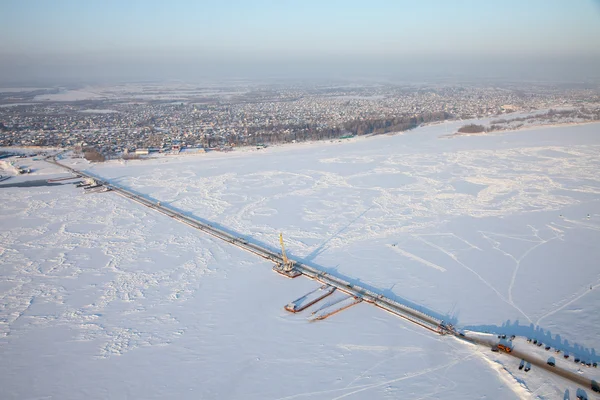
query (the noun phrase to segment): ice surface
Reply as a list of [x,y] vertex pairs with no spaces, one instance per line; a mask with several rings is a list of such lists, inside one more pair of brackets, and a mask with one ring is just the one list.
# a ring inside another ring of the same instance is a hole
[[[1,189],[0,281],[0,374],[7,398],[50,396],[61,398],[166,398],[265,399],[290,398],[561,398],[566,389],[574,396],[577,388],[536,369],[519,376],[517,360],[425,331],[363,302],[322,321],[308,323],[310,311],[335,300],[336,293],[298,315],[284,311],[282,306],[319,286],[303,278],[289,280],[271,272],[271,264],[110,192],[85,196],[71,184],[67,186]],[[283,232],[289,255],[468,329],[539,337],[566,351],[579,352],[594,361],[600,342],[597,330],[599,321],[600,192],[599,128],[597,124],[447,139],[439,137],[452,126],[429,126],[409,133],[336,143],[274,147],[256,152],[239,152],[90,165],[80,159],[69,162],[182,211],[209,220],[277,249],[279,232]]]
[[[72,186],[45,188],[5,189],[0,192],[3,208],[2,224],[12,229],[2,232],[1,334],[0,343],[3,398],[54,397],[65,399],[92,398],[241,398],[250,399],[281,398],[335,398],[371,396],[390,398],[443,394],[450,398],[463,398],[463,392],[473,390],[468,371],[472,370],[486,386],[477,391],[515,399],[515,394],[484,367],[485,362],[471,353],[462,353],[458,344],[424,332],[372,307],[358,305],[320,323],[308,323],[304,314],[290,314],[281,307],[299,293],[315,289],[316,283],[303,279],[288,280],[272,272],[270,264],[242,251],[202,235],[192,229],[109,193],[85,196]],[[36,216],[34,225],[25,222]]]

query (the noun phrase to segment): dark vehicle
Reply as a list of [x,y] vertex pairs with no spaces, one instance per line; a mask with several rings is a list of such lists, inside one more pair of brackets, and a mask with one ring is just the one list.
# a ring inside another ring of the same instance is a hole
[[564,357],[566,359],[570,358],[569,357],[569,355],[568,354],[564,354],[563,358]]
[[498,347],[494,346],[491,348],[491,351],[495,352],[499,352],[499,351]]
[[544,344],[542,342],[538,342],[537,345],[539,347],[540,347]]
[[580,361],[580,359],[579,358],[575,358],[574,361],[575,363],[579,363]]
[[587,367],[591,367],[592,363],[591,365],[591,362],[587,362],[586,365]]
[[551,349],[551,346],[546,346],[545,349],[547,351]]
[[597,381],[593,380],[592,379],[591,388],[594,392],[600,393],[600,386]]
[[555,349],[555,353],[560,353],[560,349]]
[[554,367],[555,366],[555,362],[553,361],[547,361],[547,364]]
[[533,341],[532,340],[531,338],[527,338],[527,342],[529,343]]
[[537,339],[534,339],[533,342],[533,344],[537,344],[538,340],[537,342]]
[[597,362],[595,362],[592,364],[594,368],[597,368],[598,365]]

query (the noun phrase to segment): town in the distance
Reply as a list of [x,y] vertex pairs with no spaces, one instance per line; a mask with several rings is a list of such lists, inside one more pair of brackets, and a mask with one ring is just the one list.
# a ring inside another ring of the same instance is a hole
[[329,140],[410,130],[419,126],[449,120],[491,118],[489,125],[468,124],[449,134],[472,133],[520,129],[533,126],[590,122],[600,120],[600,88],[599,84],[505,83],[473,84],[463,83],[429,84],[397,83],[367,84],[340,82],[317,84],[285,84],[238,82],[218,84],[146,83],[99,86],[36,88],[0,88],[0,146],[46,146],[77,149],[94,161],[117,158],[138,158],[154,153],[172,154],[182,152],[227,151],[242,147],[321,140]]

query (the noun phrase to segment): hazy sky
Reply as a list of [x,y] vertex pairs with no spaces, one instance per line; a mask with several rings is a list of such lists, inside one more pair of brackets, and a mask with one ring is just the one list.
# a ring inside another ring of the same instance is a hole
[[175,78],[179,75],[220,73],[243,76],[245,71],[254,73],[264,68],[275,74],[278,70],[302,71],[339,70],[355,74],[392,69],[391,64],[406,67],[411,61],[444,72],[436,63],[445,60],[458,65],[456,60],[469,60],[469,66],[510,59],[522,66],[532,60],[553,60],[566,65],[576,59],[586,63],[600,58],[600,1],[594,0],[438,0],[389,1],[379,0],[301,0],[223,0],[217,1],[185,0],[0,0],[0,53],[3,78],[39,78],[65,75],[70,71],[74,76],[96,78],[134,78],[137,70],[141,79],[153,77]]

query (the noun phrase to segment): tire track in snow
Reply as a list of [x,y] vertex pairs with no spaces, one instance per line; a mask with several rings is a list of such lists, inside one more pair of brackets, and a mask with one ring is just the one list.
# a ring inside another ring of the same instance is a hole
[[292,395],[278,398],[275,400],[289,400],[297,398],[322,394],[334,393],[349,390],[353,390],[353,391],[331,399],[333,400],[337,400],[363,391],[372,389],[392,383],[413,378],[453,366],[474,356],[475,355],[471,354],[458,360],[454,360],[443,365],[404,375],[398,378],[374,384],[356,385],[356,386],[334,389],[325,390],[321,391],[307,392]]
[[593,285],[592,285],[590,290],[587,289],[587,285],[586,287],[583,293],[582,293],[566,303],[540,317],[534,324],[539,325],[542,320],[558,312],[577,301],[596,289],[600,286],[600,281],[598,281]]
[[473,355],[469,355],[458,360],[455,360],[443,365],[433,368],[428,369],[418,372],[406,375],[402,377],[371,385],[367,387],[359,389],[355,391],[333,398],[332,400],[338,400],[361,392],[379,387],[400,381],[414,378],[420,376],[446,368],[450,367],[459,363],[469,358],[473,357]]
[[505,237],[509,239],[527,242],[537,243],[527,250],[518,258],[500,248],[501,243],[492,239],[486,235],[487,232],[480,231],[483,237],[491,243],[493,248],[511,259],[515,262],[515,267],[512,274],[508,290],[508,299],[511,305],[522,313],[531,324],[533,322],[530,317],[523,311],[520,308],[514,301],[513,296],[513,291],[516,280],[516,278],[521,266],[521,262],[533,251],[539,247],[552,241],[558,239],[562,239],[562,231],[557,232],[554,228],[550,230],[554,235],[554,237],[547,239],[542,239],[539,235],[539,230],[532,226],[528,225],[533,231],[534,236],[537,240],[517,235],[518,236],[512,235],[500,234],[489,232],[494,235],[500,237]]
[[408,258],[418,262],[426,266],[433,268],[442,272],[446,272],[446,269],[434,263],[428,261],[414,254],[407,251],[403,250],[396,246],[391,246],[391,248],[395,251]]
[[[496,288],[487,281],[473,269],[469,267],[458,259],[455,254],[451,253],[444,249],[416,235],[413,236],[421,241],[442,252],[452,259],[464,268],[471,272],[473,274],[490,289],[497,294],[497,295],[501,300],[514,307],[514,305],[509,302]],[[515,307],[519,312],[529,319],[522,311]]]

